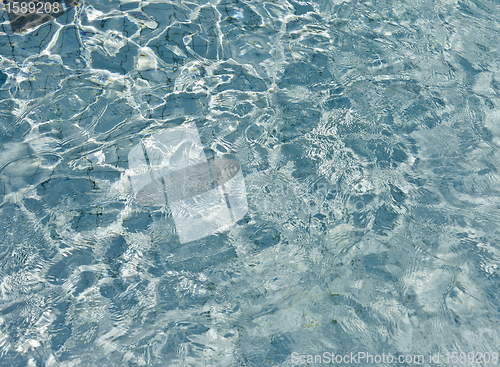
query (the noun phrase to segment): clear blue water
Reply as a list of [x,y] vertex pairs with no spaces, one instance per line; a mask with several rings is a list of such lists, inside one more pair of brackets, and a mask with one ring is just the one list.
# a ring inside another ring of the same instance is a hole
[[[13,34],[3,12],[0,42],[0,366],[291,366],[300,355],[366,353],[374,355],[424,355],[429,366],[429,353],[500,353],[499,273],[500,251],[500,2],[493,0],[358,1],[354,0],[270,1],[85,1],[65,15],[21,35]],[[195,121],[203,145],[218,157],[238,160],[244,174],[249,207],[245,218],[224,232],[181,245],[169,208],[140,206],[126,177],[128,153],[141,139],[188,121]],[[441,365],[494,365],[498,363],[447,362],[441,359]],[[358,365],[416,365],[411,363],[358,363]]]

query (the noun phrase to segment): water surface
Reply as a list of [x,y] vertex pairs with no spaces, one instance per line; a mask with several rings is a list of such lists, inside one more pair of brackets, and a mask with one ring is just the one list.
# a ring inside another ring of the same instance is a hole
[[[500,3],[488,0],[358,1],[354,0],[270,1],[94,1],[84,2],[66,14],[21,35],[13,34],[3,12],[0,46],[0,366],[290,366],[293,355],[358,353],[426,356],[439,353],[499,353],[500,168]],[[126,177],[129,150],[155,133],[191,121],[196,123],[202,143],[215,157],[238,160],[244,175],[249,208],[245,218],[225,232],[181,245],[169,208],[140,206]]]

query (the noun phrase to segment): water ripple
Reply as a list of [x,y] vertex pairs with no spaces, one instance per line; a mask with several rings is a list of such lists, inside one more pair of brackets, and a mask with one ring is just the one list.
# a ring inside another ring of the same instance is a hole
[[[358,352],[425,355],[450,352],[495,352],[498,344],[499,205],[500,83],[497,42],[499,5],[492,1],[385,2],[268,0],[259,2],[257,1],[83,2],[64,16],[19,35],[12,35],[5,14],[0,42],[0,365],[95,366],[149,365],[176,366],[290,365],[293,353],[310,354]],[[141,139],[188,121],[195,121],[204,147],[215,157],[230,157],[240,161],[245,178],[249,209],[246,217],[227,231],[181,246],[172,216],[184,215],[163,207],[145,207],[136,203],[127,173],[129,152]]]

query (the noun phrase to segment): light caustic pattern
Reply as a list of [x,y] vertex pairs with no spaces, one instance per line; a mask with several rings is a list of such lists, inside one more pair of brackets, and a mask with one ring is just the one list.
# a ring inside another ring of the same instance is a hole
[[[327,0],[297,1],[82,1],[75,9],[28,32],[13,35],[4,12],[0,44],[0,366],[200,366],[288,366],[292,356],[363,351],[372,355],[424,355],[499,352],[499,267],[500,57],[498,47],[500,3],[488,0],[386,1]],[[249,207],[244,218],[226,229],[182,245],[171,205],[141,205],[129,177],[129,152],[153,136],[190,122],[195,123],[207,160],[229,159],[240,163]]]

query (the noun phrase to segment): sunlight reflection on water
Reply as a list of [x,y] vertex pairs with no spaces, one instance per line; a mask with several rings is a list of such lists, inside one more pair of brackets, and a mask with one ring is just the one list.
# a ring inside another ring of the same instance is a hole
[[[22,35],[13,35],[4,12],[0,47],[0,365],[95,366],[292,365],[292,355],[355,352],[425,355],[450,352],[495,352],[498,344],[499,197],[500,83],[498,48],[494,32],[500,7],[491,1],[373,3],[352,1],[138,2],[87,2],[52,21]],[[195,124],[207,159],[239,161],[248,203],[248,213],[225,230],[185,244],[179,240],[175,212],[165,205],[145,206],[137,202],[133,184],[127,180],[131,149],[161,132],[176,128],[185,123]]]

